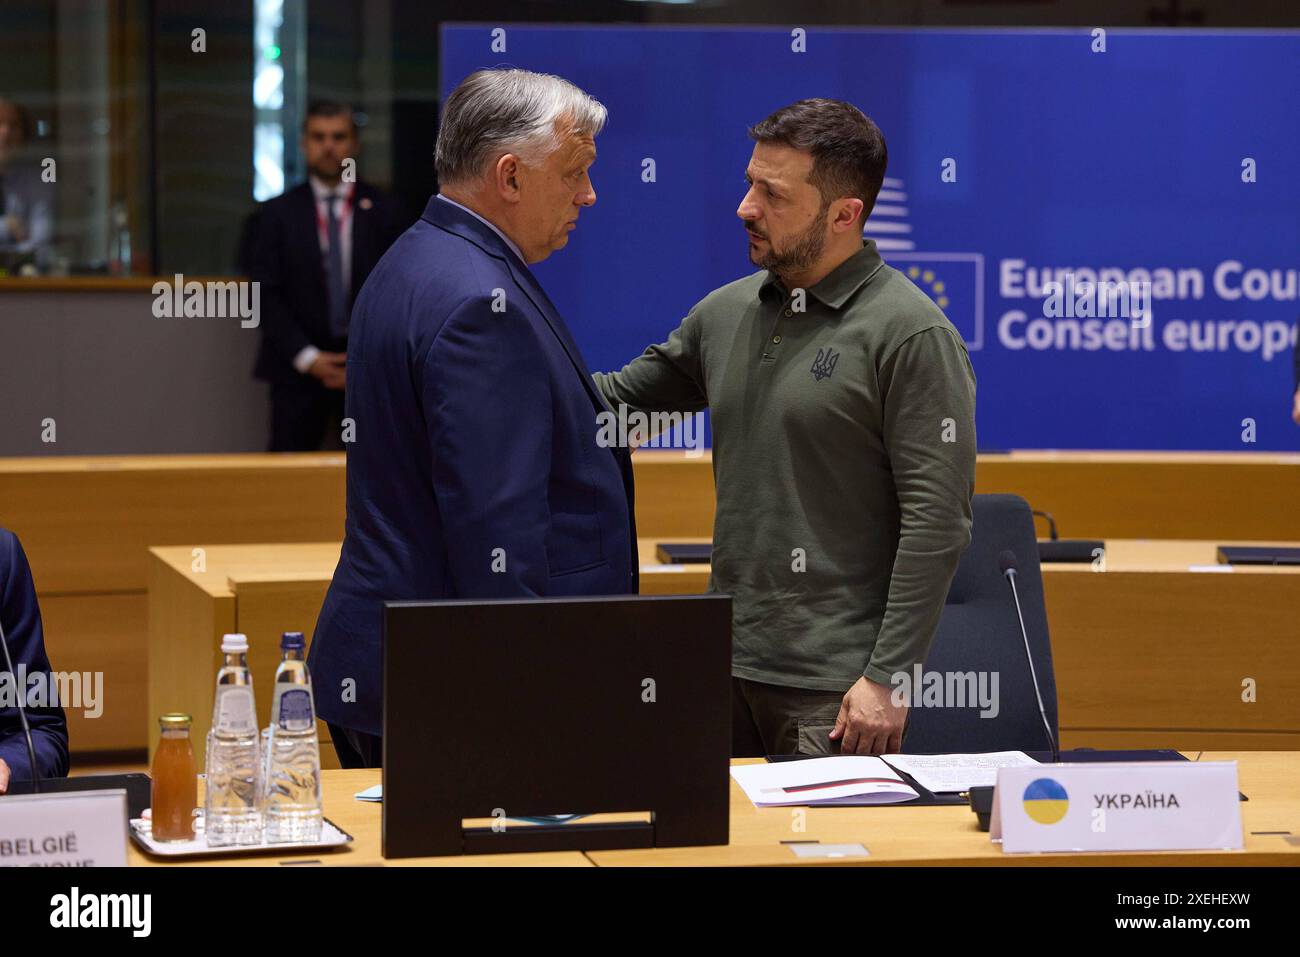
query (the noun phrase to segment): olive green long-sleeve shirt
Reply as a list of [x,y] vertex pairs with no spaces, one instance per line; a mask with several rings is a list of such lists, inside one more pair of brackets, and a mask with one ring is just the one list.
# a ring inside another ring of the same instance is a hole
[[696,305],[670,337],[615,373],[593,375],[610,404],[644,412],[711,412],[716,504],[710,591],[733,596],[733,675],[750,680],[809,689],[846,691],[861,675],[884,685],[926,657],[959,556],[970,540],[976,445],[974,374],[962,338],[936,305],[899,272],[883,263],[871,240],[803,295],[786,290],[774,274],[763,270],[714,291]]

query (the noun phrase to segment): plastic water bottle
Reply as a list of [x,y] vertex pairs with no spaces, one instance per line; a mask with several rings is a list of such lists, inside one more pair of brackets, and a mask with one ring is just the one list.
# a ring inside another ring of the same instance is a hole
[[252,676],[247,664],[248,641],[244,634],[223,635],[221,649],[226,659],[218,672],[206,776],[205,825],[206,840],[210,847],[261,843],[262,835],[260,806],[261,778],[260,743]]
[[267,842],[314,842],[320,839],[322,821],[319,750],[312,687],[304,656],[305,640],[301,632],[285,632],[281,640],[282,660],[275,674],[267,765],[267,782],[264,809]]

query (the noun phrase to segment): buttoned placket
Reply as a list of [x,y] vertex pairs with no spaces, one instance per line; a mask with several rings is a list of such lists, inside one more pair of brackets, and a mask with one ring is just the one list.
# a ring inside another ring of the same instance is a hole
[[772,363],[776,361],[778,348],[783,340],[780,330],[783,319],[793,318],[793,311],[790,306],[794,298],[792,292],[782,303],[778,310],[764,345],[764,349],[761,359],[762,363]]

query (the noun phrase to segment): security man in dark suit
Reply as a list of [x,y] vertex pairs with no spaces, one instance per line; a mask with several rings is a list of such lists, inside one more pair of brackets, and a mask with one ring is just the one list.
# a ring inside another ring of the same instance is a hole
[[308,181],[263,204],[250,269],[251,279],[260,282],[262,343],[255,370],[256,377],[270,383],[272,412],[270,451],[310,451],[318,449],[343,413],[348,322],[354,300],[376,262],[408,224],[396,202],[354,175],[359,140],[351,112],[339,102],[314,102],[308,109],[301,143],[309,173]]

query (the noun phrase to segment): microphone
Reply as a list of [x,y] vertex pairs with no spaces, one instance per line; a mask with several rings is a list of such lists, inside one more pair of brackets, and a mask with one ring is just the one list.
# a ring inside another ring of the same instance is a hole
[[24,689],[18,687],[18,675],[12,661],[2,623],[0,623],[0,649],[3,649],[5,666],[13,680],[16,692],[16,705],[26,742],[31,771],[32,789],[35,794],[40,792],[38,768],[33,741],[24,703]]
[[1000,553],[998,561],[1000,571],[1009,583],[1013,596],[1035,693],[1043,724],[1052,751],[1052,763],[1059,763],[1060,757],[1059,750],[1048,721],[1031,653],[1016,584],[1017,570],[1017,558],[1012,550],[1005,550]]

